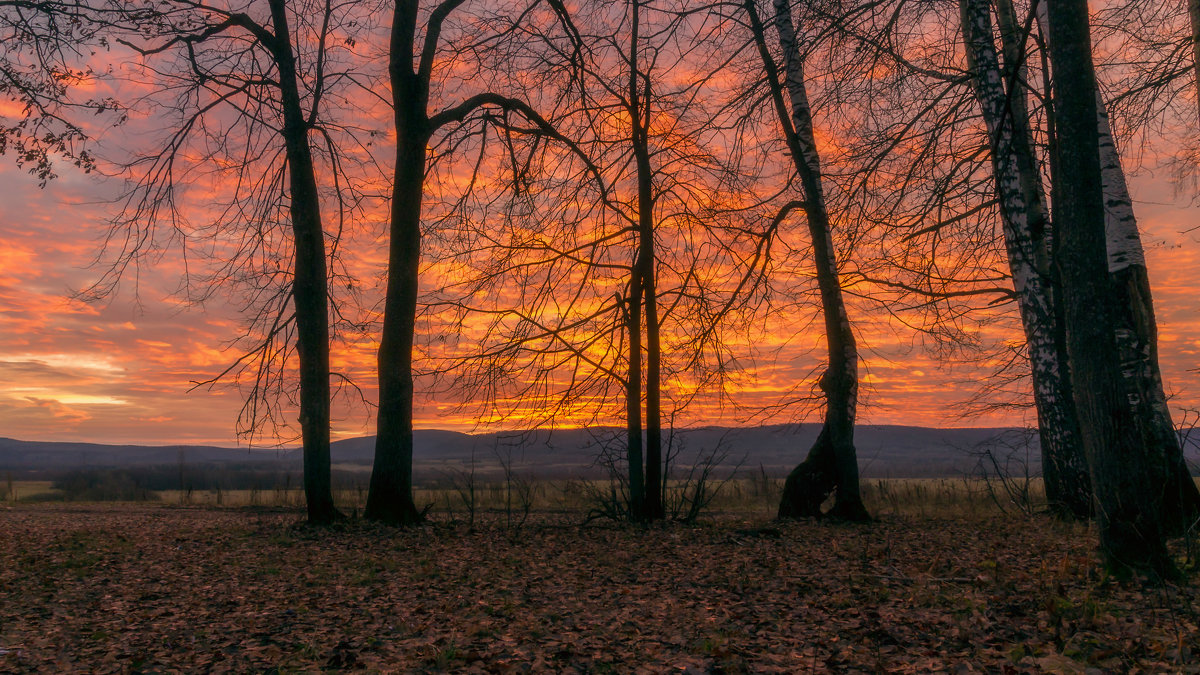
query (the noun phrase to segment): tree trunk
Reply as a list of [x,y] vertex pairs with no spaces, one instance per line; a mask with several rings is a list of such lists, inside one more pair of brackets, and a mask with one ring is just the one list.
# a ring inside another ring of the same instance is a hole
[[[821,182],[821,167],[804,79],[803,61],[796,38],[788,0],[774,0],[775,25],[784,59],[785,85],[780,82],[778,70],[766,46],[765,30],[752,0],[746,0],[745,7],[767,75],[775,108],[804,191],[804,208],[807,219],[822,307],[827,345],[828,365],[819,383],[826,400],[825,418],[821,433],[806,459],[790,473],[785,485],[778,512],[780,518],[820,516],[822,503],[833,493],[835,501],[827,515],[850,520],[866,520],[870,517],[862,502],[854,437],[858,381],[856,344],[838,277],[837,256]],[[790,117],[784,99],[785,90],[791,105]]]
[[1200,0],[1188,0],[1188,9],[1190,21],[1194,77],[1197,90],[1196,94],[1197,100],[1198,113],[1200,113]]
[[389,235],[389,261],[382,333],[378,356],[379,398],[375,455],[365,515],[368,519],[399,525],[410,525],[420,522],[422,515],[415,505],[412,492],[413,422],[414,387],[412,373],[412,352],[415,328],[421,239],[420,221],[426,158],[428,85],[412,67],[413,47],[416,33],[417,0],[407,0],[395,4],[389,54],[389,74],[391,79],[396,135],[396,149]]
[[639,0],[632,0],[632,32],[630,52],[630,81],[629,85],[631,136],[636,168],[638,196],[638,254],[634,274],[639,277],[645,322],[646,355],[645,372],[645,508],[643,516],[647,521],[664,519],[661,403],[661,341],[657,302],[655,234],[653,209],[654,201],[648,132],[649,125],[650,79],[644,77],[644,87],[638,87],[639,72],[638,68]]
[[629,474],[629,514],[632,520],[645,519],[646,495],[641,416],[641,384],[642,380],[641,335],[641,277],[637,272],[639,266],[635,258],[631,271],[630,287],[625,317],[629,343],[628,348],[628,370],[626,375],[627,439],[627,467]]
[[1189,472],[1170,412],[1159,366],[1157,332],[1152,296],[1142,243],[1124,173],[1111,131],[1105,104],[1097,91],[1098,137],[1104,197],[1106,244],[1109,270],[1118,301],[1129,308],[1129,323],[1117,328],[1116,335],[1132,405],[1151,434],[1153,452],[1163,455],[1168,466],[1169,475],[1164,494],[1164,523],[1169,532],[1182,533],[1200,518],[1200,494]]
[[[1047,236],[1050,241],[1050,264],[1047,279],[1054,302],[1055,325],[1054,336],[1059,363],[1064,366],[1062,382],[1064,400],[1070,401],[1075,422],[1075,452],[1062,454],[1057,461],[1043,462],[1043,476],[1048,498],[1052,507],[1062,516],[1070,515],[1081,519],[1094,517],[1094,503],[1090,474],[1082,444],[1074,393],[1071,389],[1070,362],[1067,347],[1066,312],[1060,266],[1056,262],[1061,256],[1061,237],[1056,236],[1052,223]],[[1057,132],[1048,54],[1043,49],[1041,55],[1043,77],[1042,90],[1047,139],[1047,162],[1050,179],[1050,204],[1061,203],[1060,189],[1062,176],[1057,145]],[[1044,39],[1048,39],[1048,31],[1044,17],[1044,3],[1037,6],[1039,27]]]
[[[1200,492],[1190,474],[1172,420],[1158,363],[1157,332],[1151,291],[1143,248],[1125,176],[1112,134],[1105,103],[1098,89],[1095,95],[1099,157],[1101,170],[1107,259],[1116,301],[1127,308],[1123,322],[1114,328],[1116,340],[1123,359],[1123,373],[1131,406],[1149,434],[1150,451],[1162,455],[1162,460],[1169,467],[1164,496],[1164,524],[1168,532],[1182,533],[1200,518]],[[1046,10],[1039,5],[1037,17],[1045,32],[1048,20]]]
[[1060,260],[1065,298],[1071,374],[1097,506],[1101,548],[1110,567],[1116,570],[1140,570],[1156,575],[1173,575],[1174,569],[1165,547],[1162,517],[1164,483],[1171,473],[1163,455],[1155,451],[1154,434],[1130,404],[1117,331],[1131,331],[1132,318],[1129,304],[1122,301],[1109,274],[1096,105],[1096,86],[1086,0],[1056,0],[1049,6],[1050,52],[1054,75],[1053,87],[1056,101],[1059,161],[1064,168],[1060,189],[1061,203],[1056,204],[1056,227],[1062,240]]
[[294,274],[292,292],[297,330],[297,349],[299,364],[300,425],[303,449],[304,481],[308,520],[313,523],[327,523],[342,517],[333,504],[330,459],[330,429],[329,338],[326,254],[319,199],[311,150],[297,83],[295,58],[293,53],[284,0],[269,0],[275,39],[272,51],[278,67],[285,147],[288,165],[291,219],[295,249]]
[[1030,137],[1030,127],[1023,86],[1022,48],[1015,38],[1016,23],[1010,2],[1000,0],[1000,14],[1008,74],[1002,72],[993,38],[988,0],[961,0],[961,20],[968,65],[973,74],[973,88],[988,130],[996,189],[1000,203],[1006,249],[1027,344],[1043,461],[1043,474],[1049,506],[1057,515],[1083,519],[1091,516],[1091,497],[1081,443],[1079,424],[1069,384],[1069,374],[1057,324],[1059,320],[1049,269],[1048,223],[1043,192]]

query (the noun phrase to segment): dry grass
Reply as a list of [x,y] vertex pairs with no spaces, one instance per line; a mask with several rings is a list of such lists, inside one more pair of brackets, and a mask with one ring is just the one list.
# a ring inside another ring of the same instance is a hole
[[[876,479],[863,481],[863,498],[872,514],[892,516],[977,518],[1040,510],[1045,502],[1040,479],[1030,481],[1030,502],[1024,506],[1011,502],[997,483],[965,478],[955,479]],[[477,481],[473,493],[467,484],[444,479],[415,489],[416,503],[450,519],[466,518],[472,499],[477,513],[516,511],[548,512],[585,514],[593,508],[596,495],[609,492],[610,483],[597,480]],[[715,492],[704,513],[733,514],[750,517],[773,518],[782,489],[782,480],[761,475],[709,482],[707,489]],[[219,508],[263,507],[301,509],[305,499],[300,487],[244,490],[165,490],[154,493],[160,503],[171,505]],[[63,501],[65,496],[48,481],[15,481],[0,499],[10,505]],[[361,513],[367,497],[364,487],[335,489],[335,502],[347,515]],[[671,490],[681,492],[690,489],[677,481],[668,485]]]

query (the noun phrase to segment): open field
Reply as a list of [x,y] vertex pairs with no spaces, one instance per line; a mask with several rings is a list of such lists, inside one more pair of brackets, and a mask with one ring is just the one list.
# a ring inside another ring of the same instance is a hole
[[[873,514],[899,516],[962,516],[975,517],[1036,510],[1042,506],[1044,495],[1040,479],[1010,480],[1019,497],[1016,501],[1005,490],[1002,482],[965,478],[932,478],[924,479],[873,479],[862,481],[864,501]],[[473,502],[476,512],[522,510],[585,513],[594,506],[597,496],[609,492],[610,482],[599,480],[526,480],[518,477],[509,482],[479,479],[473,483],[461,475],[418,486],[414,493],[417,504],[449,520],[466,518]],[[749,517],[771,518],[775,513],[784,480],[760,475],[726,480],[710,479],[705,485],[705,511],[712,510]],[[145,497],[165,505],[222,508],[255,507],[301,508],[305,501],[300,487],[254,489],[145,491]],[[65,493],[50,481],[15,481],[0,493],[0,503],[11,505],[64,502],[93,502],[97,500]],[[349,514],[361,513],[366,501],[366,485],[336,488],[333,496],[339,508]],[[681,507],[695,495],[695,483],[668,482],[668,502]]]
[[475,529],[438,515],[431,524],[408,532],[354,521],[329,529],[307,528],[296,510],[188,507],[160,504],[46,504],[0,507],[0,671],[191,672],[307,672],[315,670],[533,672],[980,672],[1200,672],[1200,589],[1194,584],[1145,590],[1108,581],[1098,569],[1089,528],[1018,516],[883,516],[873,524],[770,523],[764,515],[718,515],[696,524],[644,528],[596,524],[580,527],[581,514],[534,513],[520,528],[505,527],[502,513],[482,513]]

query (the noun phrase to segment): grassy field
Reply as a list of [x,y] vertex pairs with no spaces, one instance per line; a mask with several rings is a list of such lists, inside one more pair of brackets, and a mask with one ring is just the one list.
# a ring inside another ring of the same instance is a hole
[[[863,481],[863,497],[870,511],[879,515],[983,517],[1039,510],[1044,500],[1040,479],[1030,479],[1021,498],[1013,499],[998,482],[964,478],[956,479],[881,479]],[[430,506],[430,512],[452,519],[467,516],[473,505],[477,513],[515,511],[588,513],[612,488],[606,481],[568,480],[525,481],[478,481],[473,487],[460,481],[442,480],[416,488],[414,497],[419,506]],[[784,481],[759,475],[706,484],[703,512],[771,517],[777,506]],[[241,490],[164,490],[151,493],[150,498],[165,505],[200,506],[215,508],[269,507],[300,509],[305,502],[301,488]],[[17,504],[92,501],[70,497],[47,481],[14,481],[9,487],[0,489],[0,503]],[[365,487],[335,489],[335,503],[348,514],[361,513],[366,500]],[[685,510],[695,495],[695,487],[679,481],[669,484],[668,503],[674,502],[679,510]]]
[[[213,494],[166,494],[141,504],[33,502],[20,497],[49,487],[26,485],[0,511],[0,672],[310,672],[324,670],[383,672],[1058,672],[1200,672],[1200,590],[1194,582],[1146,589],[1109,580],[1096,562],[1094,534],[1087,525],[1068,525],[996,505],[977,484],[961,481],[888,481],[868,483],[867,497],[878,519],[865,525],[771,521],[777,482],[748,480],[728,488],[699,521],[640,527],[586,520],[584,509],[572,507],[597,485],[538,484],[528,516],[515,517],[506,484],[479,487],[474,521],[469,521],[458,490],[430,488],[421,498],[436,505],[428,525],[403,531],[350,519],[333,528],[305,527],[295,493],[223,494],[221,507],[208,503]],[[354,514],[360,494],[338,494],[343,508]],[[1195,568],[1195,554],[1176,542],[1180,563]]]

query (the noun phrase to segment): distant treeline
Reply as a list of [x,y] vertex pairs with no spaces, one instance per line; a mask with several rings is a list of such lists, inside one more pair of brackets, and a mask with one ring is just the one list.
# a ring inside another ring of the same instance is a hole
[[[302,484],[302,471],[298,468],[265,467],[261,464],[214,464],[177,466],[165,465],[119,468],[86,468],[40,474],[43,479],[50,478],[53,488],[61,492],[65,501],[145,501],[158,499],[158,492],[176,490],[183,492],[229,490],[274,490],[300,488]],[[368,478],[365,474],[336,470],[333,475],[335,487],[339,489],[365,488]]]

